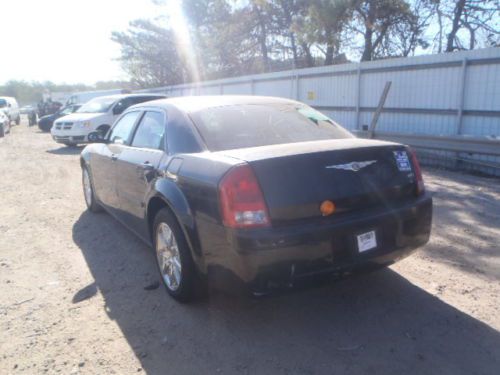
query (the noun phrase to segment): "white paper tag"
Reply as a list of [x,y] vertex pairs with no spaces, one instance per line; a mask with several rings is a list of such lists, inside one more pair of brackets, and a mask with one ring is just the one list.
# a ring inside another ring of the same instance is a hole
[[377,245],[375,231],[369,231],[371,232],[364,233],[357,236],[358,249],[360,253],[371,249],[376,247]]
[[396,161],[397,166],[399,170],[399,171],[406,172],[411,171],[411,165],[407,154],[406,151],[393,151]]

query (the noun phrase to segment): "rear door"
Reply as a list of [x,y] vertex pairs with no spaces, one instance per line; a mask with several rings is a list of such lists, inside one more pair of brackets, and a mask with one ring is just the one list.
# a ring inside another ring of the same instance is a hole
[[91,155],[91,170],[95,192],[100,201],[109,209],[114,210],[118,209],[118,203],[116,190],[117,178],[116,163],[117,157],[123,150],[130,141],[134,127],[143,112],[140,111],[134,111],[124,114],[114,125],[109,136],[109,143],[102,144],[98,152]]
[[145,238],[148,236],[145,218],[146,200],[157,174],[161,159],[166,156],[165,149],[166,113],[160,110],[146,110],[143,115],[135,130],[130,146],[125,146],[118,156],[116,163],[118,176],[117,187],[117,192],[120,208],[119,213],[122,220],[132,229]]

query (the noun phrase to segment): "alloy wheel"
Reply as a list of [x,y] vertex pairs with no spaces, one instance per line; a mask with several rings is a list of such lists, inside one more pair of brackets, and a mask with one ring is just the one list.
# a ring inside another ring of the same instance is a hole
[[170,290],[175,291],[179,288],[182,277],[182,267],[178,245],[176,239],[172,230],[167,223],[162,222],[157,226],[156,243],[156,255],[161,275],[166,285]]

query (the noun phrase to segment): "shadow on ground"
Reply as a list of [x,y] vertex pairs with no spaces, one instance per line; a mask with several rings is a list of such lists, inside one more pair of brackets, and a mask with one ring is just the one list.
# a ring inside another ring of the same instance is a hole
[[46,152],[51,154],[60,155],[76,155],[80,154],[84,147],[85,146],[62,146],[62,147],[54,149],[48,150]]
[[[213,294],[205,301],[192,305],[181,305],[170,299],[162,288],[147,291],[143,288],[157,280],[153,253],[107,214],[95,215],[84,212],[73,226],[73,240],[79,246],[94,277],[96,286],[105,299],[107,314],[118,324],[147,374],[194,374],[198,373],[247,374],[404,374],[497,374],[500,367],[500,333],[429,294],[390,269],[346,279],[324,286],[275,297],[257,300]],[[94,284],[75,295],[75,300],[93,293]]]
[[433,177],[428,188],[434,199],[433,246],[427,246],[423,249],[425,254],[435,260],[455,267],[464,272],[479,274],[493,281],[500,281],[499,252],[498,239],[500,235],[500,200],[499,179],[490,179],[478,178],[468,175],[455,174],[454,179],[450,179],[447,172],[433,171]]

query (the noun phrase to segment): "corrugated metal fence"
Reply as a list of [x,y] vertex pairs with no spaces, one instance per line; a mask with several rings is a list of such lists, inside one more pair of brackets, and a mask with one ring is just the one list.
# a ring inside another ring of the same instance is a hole
[[364,137],[363,129],[371,120],[386,82],[392,83],[385,105],[377,125],[375,136],[382,139],[392,139],[414,145],[422,150],[426,149],[427,161],[450,166],[475,169],[500,176],[500,47],[480,50],[434,55],[403,58],[294,70],[158,88],[146,91],[161,92],[171,96],[238,94],[280,96],[302,101],[322,111],[347,128]]

